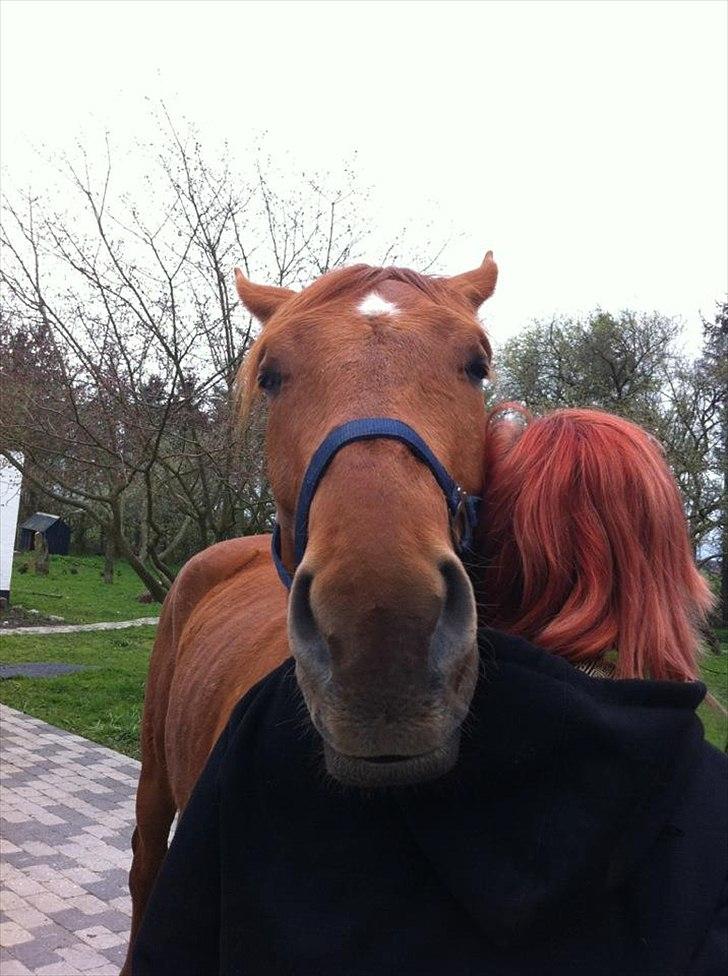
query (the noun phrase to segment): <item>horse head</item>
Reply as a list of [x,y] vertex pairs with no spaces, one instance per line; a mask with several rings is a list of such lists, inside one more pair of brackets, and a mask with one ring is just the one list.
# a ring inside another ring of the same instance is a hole
[[277,553],[283,579],[292,578],[288,610],[288,632],[299,684],[315,726],[323,738],[328,772],[341,781],[363,785],[408,783],[442,774],[457,760],[460,726],[468,710],[477,677],[476,612],[473,590],[457,551],[461,530],[451,486],[466,499],[482,491],[482,457],[486,420],[482,384],[490,368],[491,348],[475,312],[495,288],[497,269],[490,252],[476,270],[450,278],[433,278],[402,269],[360,266],[328,273],[301,292],[253,284],[236,269],[237,290],[244,305],[264,325],[243,366],[241,384],[246,407],[261,391],[268,401],[266,444],[267,468],[278,511]]

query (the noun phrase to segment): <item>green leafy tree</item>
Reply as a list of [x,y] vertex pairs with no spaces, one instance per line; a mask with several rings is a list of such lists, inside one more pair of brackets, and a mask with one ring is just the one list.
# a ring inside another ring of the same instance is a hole
[[598,309],[581,319],[559,318],[534,322],[504,345],[498,358],[495,398],[521,400],[536,413],[561,407],[590,406],[616,413],[647,427],[662,443],[682,491],[694,550],[700,563],[711,564],[715,557],[715,540],[720,537],[725,541],[725,507],[726,329],[725,305],[714,323],[705,323],[705,352],[697,359],[686,358],[677,348],[681,330],[678,322],[657,313],[646,314],[624,311],[616,315]]
[[703,355],[699,365],[708,385],[715,391],[717,402],[717,416],[716,435],[714,439],[714,467],[720,486],[717,525],[717,532],[720,540],[719,557],[721,574],[719,619],[722,627],[728,627],[728,301],[717,304],[714,320],[703,320]]

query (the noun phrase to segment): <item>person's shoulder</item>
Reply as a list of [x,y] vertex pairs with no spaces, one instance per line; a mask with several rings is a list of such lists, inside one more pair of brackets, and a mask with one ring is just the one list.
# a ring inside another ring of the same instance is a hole
[[250,689],[238,702],[221,737],[221,749],[219,767],[221,798],[235,810],[241,795],[265,794],[274,782],[284,791],[317,790],[320,778],[320,741],[311,721],[296,679],[294,659],[289,658]]
[[725,868],[728,872],[728,845],[725,841],[728,821],[728,756],[704,740],[696,761],[692,785],[686,792],[686,800],[691,809],[691,816],[700,817],[707,835],[716,834],[724,854]]
[[692,834],[711,846],[717,840],[719,844],[717,849],[724,848],[726,865],[728,871],[728,845],[724,844],[728,814],[728,757],[704,740],[695,752],[689,773],[685,781],[675,815],[675,821],[688,828]]
[[701,752],[702,763],[699,773],[702,780],[706,785],[713,784],[723,787],[719,792],[726,807],[728,808],[728,756],[706,741],[704,741]]

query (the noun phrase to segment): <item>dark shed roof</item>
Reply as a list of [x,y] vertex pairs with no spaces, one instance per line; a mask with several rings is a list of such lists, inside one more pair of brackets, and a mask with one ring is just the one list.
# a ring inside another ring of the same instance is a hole
[[44,532],[55,523],[60,520],[60,516],[41,512],[36,512],[20,525],[20,529],[28,529],[34,531]]

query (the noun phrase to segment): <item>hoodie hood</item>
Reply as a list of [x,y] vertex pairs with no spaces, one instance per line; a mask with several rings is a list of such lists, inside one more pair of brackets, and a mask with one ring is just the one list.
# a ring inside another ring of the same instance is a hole
[[568,663],[524,641],[487,630],[481,635],[481,674],[463,735],[459,763],[446,777],[427,786],[398,791],[395,800],[413,838],[442,881],[484,934],[502,946],[534,933],[562,914],[595,902],[634,872],[668,823],[687,776],[702,746],[703,728],[694,711],[706,694],[703,684],[597,679],[584,675]]

